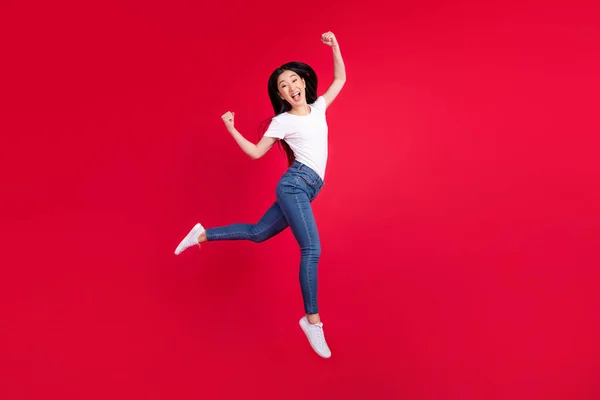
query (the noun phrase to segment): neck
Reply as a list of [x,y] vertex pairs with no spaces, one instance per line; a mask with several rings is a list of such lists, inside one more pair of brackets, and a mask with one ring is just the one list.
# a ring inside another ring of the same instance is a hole
[[308,104],[304,104],[293,108],[290,112],[292,114],[302,116],[310,114],[310,108]]

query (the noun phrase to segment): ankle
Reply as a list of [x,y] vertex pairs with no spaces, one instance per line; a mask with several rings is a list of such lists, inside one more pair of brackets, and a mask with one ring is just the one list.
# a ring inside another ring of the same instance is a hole
[[198,243],[201,243],[207,241],[207,238],[206,231],[203,231],[200,235],[198,239]]
[[318,313],[314,314],[307,314],[307,319],[310,324],[317,324],[321,322],[320,319],[320,317]]

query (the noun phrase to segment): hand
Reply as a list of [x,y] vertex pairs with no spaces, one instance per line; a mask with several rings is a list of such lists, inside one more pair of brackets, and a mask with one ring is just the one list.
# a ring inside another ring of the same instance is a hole
[[230,130],[234,128],[234,112],[228,112],[224,114],[221,117],[225,124],[225,125],[229,131]]
[[330,32],[323,33],[321,39],[323,43],[334,48],[338,47],[338,43],[336,38],[334,34],[333,33],[329,31]]

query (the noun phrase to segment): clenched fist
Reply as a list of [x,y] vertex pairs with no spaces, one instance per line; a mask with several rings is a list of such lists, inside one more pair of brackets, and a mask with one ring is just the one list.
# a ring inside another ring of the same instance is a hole
[[334,48],[338,46],[337,40],[334,34],[330,31],[327,32],[322,34],[322,38],[321,39],[323,43]]
[[228,130],[230,130],[234,128],[234,112],[228,112],[224,114],[221,117],[224,123]]

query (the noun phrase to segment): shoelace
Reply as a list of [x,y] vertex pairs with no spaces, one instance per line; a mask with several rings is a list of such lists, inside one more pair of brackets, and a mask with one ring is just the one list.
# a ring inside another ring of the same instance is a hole
[[324,332],[322,326],[316,325],[314,325],[318,333],[318,336],[319,342],[321,345],[325,344]]

